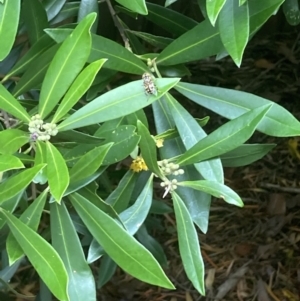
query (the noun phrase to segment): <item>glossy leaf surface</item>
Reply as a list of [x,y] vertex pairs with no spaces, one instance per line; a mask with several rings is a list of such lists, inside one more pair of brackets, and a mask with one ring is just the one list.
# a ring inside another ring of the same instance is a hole
[[145,91],[141,80],[132,82],[112,90],[100,96],[89,103],[69,117],[60,124],[58,126],[59,131],[67,130],[85,126],[92,124],[114,119],[130,114],[150,104],[159,98],[176,84],[180,80],[177,78],[170,79],[164,78],[157,79],[155,83],[158,89],[158,96],[151,95],[149,96],[145,94]]
[[176,193],[172,193],[173,202],[176,219],[176,223],[177,227],[178,235],[179,248],[184,267],[188,277],[198,291],[201,295],[205,295],[204,274],[204,264],[200,250],[200,245],[198,239],[198,235],[190,215],[184,203],[180,197]]
[[59,101],[83,67],[90,53],[91,45],[91,38],[90,29],[96,17],[96,14],[91,14],[81,21],[79,25],[74,30],[70,36],[64,41],[51,62],[42,85],[39,103],[39,114],[43,118],[48,115]]
[[77,212],[84,222],[92,234],[110,257],[123,269],[135,277],[145,282],[168,288],[174,288],[172,284],[150,252],[148,251],[140,244],[126,231],[113,219],[76,193],[69,196],[70,199]]
[[65,192],[69,184],[70,179],[68,169],[64,159],[61,154],[54,145],[53,146],[50,142],[46,142],[47,150],[47,174],[50,191],[52,195],[59,204],[61,199]]
[[2,61],[9,53],[14,43],[19,21],[20,9],[21,0],[5,0],[0,6],[0,39],[1,43],[0,52],[0,61]]
[[34,231],[21,221],[8,212],[1,210],[1,213],[5,218],[9,226],[12,233],[20,245],[24,252],[39,275],[43,280],[54,295],[57,298],[62,301],[68,301],[67,287],[68,279],[67,273],[62,261],[57,253],[50,244]]
[[217,198],[221,198],[227,203],[241,207],[244,205],[240,197],[232,190],[227,186],[216,182],[204,180],[200,180],[198,181],[186,181],[178,183],[178,185],[191,188],[202,191],[212,195]]
[[286,109],[271,101],[249,93],[216,87],[211,87],[186,83],[180,83],[176,85],[176,89],[182,94],[200,105],[209,109],[229,119],[233,119],[253,109],[263,105],[272,104],[272,108],[268,112],[263,120],[258,125],[256,129],[270,136],[281,137],[295,136],[300,134],[300,122],[290,113]]
[[265,115],[270,109],[272,105],[266,105],[252,110],[233,120],[228,122],[213,132],[208,136],[200,141],[191,148],[186,152],[178,159],[177,163],[184,165],[194,163],[218,156],[231,150],[239,146],[243,143],[250,138],[260,121],[264,118]]
[[51,236],[52,244],[55,249],[64,263],[69,277],[68,290],[70,300],[75,301],[96,301],[96,291],[94,278],[90,268],[87,263],[82,248],[81,243],[75,229],[72,221],[66,208],[64,203],[61,204],[53,203],[50,206],[51,228]]

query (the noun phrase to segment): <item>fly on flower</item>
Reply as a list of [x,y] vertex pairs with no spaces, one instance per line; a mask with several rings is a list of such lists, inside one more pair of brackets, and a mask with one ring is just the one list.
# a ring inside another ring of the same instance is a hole
[[143,84],[146,94],[150,95],[154,95],[157,96],[157,89],[155,84],[153,80],[154,80],[152,75],[146,72],[147,73],[144,73],[142,77],[143,81]]

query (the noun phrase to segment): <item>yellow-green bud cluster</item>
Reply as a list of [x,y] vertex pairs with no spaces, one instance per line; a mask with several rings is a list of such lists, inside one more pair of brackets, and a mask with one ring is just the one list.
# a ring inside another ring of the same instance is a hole
[[179,169],[179,165],[171,162],[169,164],[168,160],[165,159],[159,162],[158,163],[162,171],[165,175],[172,175],[176,176],[181,175],[185,172],[184,171],[183,169]]
[[46,141],[50,140],[51,136],[55,136],[58,132],[57,127],[56,129],[56,124],[46,123],[42,120],[40,115],[36,113],[30,120],[28,129],[31,134],[31,140],[35,141],[37,140],[42,141]]
[[[165,176],[171,175],[176,176],[182,175],[184,172],[184,170],[179,168],[179,165],[171,162],[169,163],[166,159],[159,162],[158,163],[158,164],[161,170]],[[171,179],[173,180],[165,179],[164,181],[160,183],[161,187],[163,187],[165,188],[165,192],[163,196],[163,199],[167,194],[167,193],[176,189],[177,187],[177,179]]]

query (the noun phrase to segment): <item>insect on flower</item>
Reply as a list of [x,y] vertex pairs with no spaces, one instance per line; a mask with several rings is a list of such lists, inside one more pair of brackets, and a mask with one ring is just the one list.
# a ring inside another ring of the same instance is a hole
[[153,80],[153,79],[152,75],[146,72],[147,73],[144,73],[142,77],[143,81],[143,84],[146,94],[153,95],[157,96],[157,89]]

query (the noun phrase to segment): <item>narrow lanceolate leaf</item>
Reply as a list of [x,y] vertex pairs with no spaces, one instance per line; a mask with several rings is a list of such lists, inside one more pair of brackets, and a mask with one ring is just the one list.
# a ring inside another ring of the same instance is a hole
[[32,45],[38,41],[44,34],[43,29],[48,27],[48,23],[47,16],[46,12],[41,2],[37,0],[24,0],[22,6],[22,15],[27,31],[30,43]]
[[1,155],[0,153],[0,172],[4,172],[9,170],[16,169],[24,168],[24,166],[21,160],[18,158],[14,156],[10,155]]
[[43,4],[47,13],[48,18],[49,22],[51,20],[58,15],[62,8],[65,4],[66,0],[46,0],[42,2],[44,3]]
[[96,172],[97,170],[101,165],[106,155],[110,148],[111,148],[112,144],[111,143],[102,146],[96,147],[82,156],[81,157],[75,164],[70,171],[70,181],[75,182],[83,179],[88,177]]
[[205,290],[204,275],[205,271],[204,264],[200,250],[200,246],[197,233],[192,219],[184,203],[178,194],[173,192],[172,195],[177,227],[179,247],[181,259],[182,259],[185,271],[188,277],[194,286],[201,295],[205,295]]
[[158,99],[179,82],[179,78],[160,78],[155,81],[158,91],[157,96],[153,95],[147,95],[143,86],[142,80],[132,82],[112,90],[98,97],[89,103],[59,124],[58,127],[59,131],[64,131],[110,120],[125,116],[149,105]]
[[18,242],[31,263],[37,272],[56,298],[62,301],[68,301],[69,299],[67,292],[68,278],[66,270],[62,261],[57,253],[50,244],[46,241],[38,234],[21,221],[8,212],[2,209],[0,214],[5,218],[12,233]]
[[117,43],[109,39],[96,35],[92,35],[92,47],[90,56],[87,62],[92,62],[104,58],[108,59],[104,67],[114,70],[135,74],[142,74],[148,70],[147,66],[138,58],[131,52],[124,47]]
[[59,101],[83,67],[90,53],[91,45],[91,38],[90,29],[96,17],[96,14],[91,14],[82,20],[72,33],[63,43],[57,52],[50,65],[47,71],[41,90],[39,106],[39,112],[42,118],[46,117],[52,110]]
[[220,13],[218,21],[219,21],[218,26],[220,32],[220,36],[223,43],[226,49],[238,67],[240,66],[245,48],[249,38],[249,9],[247,3],[239,7],[239,0],[227,0]]
[[197,25],[198,23],[194,20],[190,18],[183,14],[171,9],[149,2],[148,1],[147,6],[149,13],[146,17],[148,19],[152,22],[158,25],[162,28],[171,33],[172,35],[179,36],[183,34]]
[[139,229],[143,224],[145,220],[148,215],[152,202],[153,194],[153,173],[149,178],[141,193],[138,197],[134,204],[128,208],[119,215],[120,218],[130,235],[134,235]]
[[45,167],[44,163],[39,165],[35,166],[10,177],[6,180],[0,184],[0,204],[13,197],[19,193],[22,190],[28,186],[36,175],[41,169]]
[[205,138],[201,140],[181,156],[178,159],[177,163],[183,165],[196,163],[200,161],[206,160],[210,158],[216,157],[233,149],[239,146],[249,139],[252,135],[258,124],[263,119],[265,115],[270,109],[272,105],[266,105],[255,109],[233,120],[228,122],[213,132]]
[[153,136],[151,136],[150,132],[142,122],[138,121],[137,123],[138,129],[138,133],[141,137],[140,144],[141,152],[142,156],[145,161],[146,164],[149,169],[150,170],[162,179],[165,178],[157,163],[157,156],[156,151],[157,149],[155,141]]
[[[25,224],[35,231],[37,231],[40,220],[44,207],[47,197],[47,190],[44,190],[39,196],[39,197],[32,202],[29,207],[27,207],[20,217],[20,220]],[[24,256],[24,252],[14,236],[10,233],[7,239],[6,244],[9,260],[10,266],[23,256]]]
[[126,209],[128,205],[131,198],[131,195],[135,186],[137,179],[137,173],[135,173],[131,170],[128,170],[119,183],[117,187],[112,192],[105,201],[108,204],[112,206],[117,213],[121,212]]
[[[193,220],[196,225],[206,234],[208,227],[208,219],[210,210],[211,196],[202,192],[184,188],[182,187],[178,187],[177,190],[178,193],[184,201]],[[170,113],[170,110],[165,100],[161,99],[153,104],[153,111],[155,120],[155,124],[159,134],[175,127],[175,123]],[[175,157],[182,154],[185,151],[180,139],[171,139],[164,142],[164,147],[159,149],[161,158],[164,159]],[[185,173],[178,178],[179,181],[188,180],[198,179],[199,173],[195,170],[194,166],[190,166],[184,167],[183,166]],[[201,199],[201,202],[195,201]]]
[[48,35],[44,34],[31,48],[22,56],[10,71],[6,75],[3,79],[2,82],[3,82],[13,75],[20,74],[25,71],[30,64],[32,62],[44,52],[48,49],[53,45],[54,45],[54,42]]
[[30,121],[30,117],[29,115],[19,102],[6,90],[4,86],[0,84],[0,109],[2,109],[19,119],[23,121],[28,123]]
[[9,53],[13,45],[17,31],[19,21],[20,9],[20,0],[6,0],[0,6],[0,39],[1,43],[0,52],[0,61],[2,61]]
[[285,0],[285,1],[283,4],[283,11],[287,20],[289,24],[294,26],[299,24],[300,22],[300,18],[299,1],[297,0]]
[[227,0],[213,0],[211,1],[206,1],[206,9],[207,15],[212,25],[215,26],[215,23],[221,10],[224,5],[226,1]]
[[268,112],[263,120],[258,125],[257,130],[271,136],[279,137],[296,136],[300,135],[300,122],[289,112],[278,104],[258,96],[249,93],[233,90],[215,87],[214,88],[206,86],[184,83],[180,83],[176,85],[176,90],[188,98],[202,106],[216,113],[229,119],[233,119],[255,108],[268,104],[274,104]]
[[13,95],[16,97],[34,88],[39,88],[43,80],[49,65],[60,46],[59,44],[55,44],[47,50],[33,60],[26,66],[26,70],[16,85],[13,90]]
[[79,74],[64,97],[57,110],[53,118],[51,123],[57,123],[61,118],[65,116],[68,112],[76,103],[90,87],[94,80],[96,75],[107,59],[102,59],[92,63],[88,66]]
[[6,129],[8,130],[0,131],[0,142],[1,140],[0,147],[0,153],[3,154],[13,154],[17,152],[22,146],[28,142],[29,142],[29,133],[27,133],[17,129]]
[[244,144],[233,150],[225,154],[221,155],[221,158],[223,166],[228,167],[236,167],[248,165],[262,158],[263,157],[277,145],[275,144]]
[[119,3],[128,9],[132,11],[142,15],[146,15],[148,14],[147,7],[145,1],[146,0],[133,0],[129,1],[125,0],[117,0],[115,1]]
[[[169,93],[165,96],[168,101],[170,110],[179,133],[182,141],[186,149],[193,147],[196,143],[207,136],[203,129],[188,111],[174,98]],[[195,164],[194,165],[198,172],[202,175],[204,179],[209,180],[214,180],[221,183],[224,183],[224,179],[223,170],[221,162],[219,158],[215,158],[208,161],[205,161]]]
[[94,278],[90,268],[85,259],[81,244],[69,214],[63,202],[61,205],[53,202],[50,206],[51,228],[51,238],[52,244],[55,249],[64,263],[69,277],[68,292],[71,301],[96,301],[96,291]]
[[202,180],[198,180],[200,181],[186,181],[178,183],[178,185],[191,188],[205,192],[212,195],[217,198],[221,198],[227,203],[241,207],[244,205],[240,197],[231,189],[227,186],[223,184],[212,181]]
[[76,193],[72,193],[69,197],[77,212],[91,233],[98,242],[112,259],[125,271],[140,280],[152,284],[171,289],[175,288],[174,287],[161,268],[151,253],[147,250],[134,238],[112,218],[100,210],[83,197]]
[[59,204],[61,199],[69,184],[69,174],[67,166],[65,161],[60,152],[49,142],[47,142],[47,172],[48,182],[50,187],[50,191],[52,195]]
[[222,51],[224,46],[222,45],[218,30],[210,24],[208,20],[202,22],[175,40],[162,51],[158,56],[155,62],[160,65],[172,65],[194,61],[214,55]]
[[82,0],[84,1],[80,1],[80,3],[78,11],[78,16],[77,21],[79,22],[85,17],[89,14],[94,12],[95,13],[97,14],[97,17],[94,23],[91,28],[91,32],[94,33],[97,31],[99,18],[98,16],[99,14],[99,5],[97,0]]

